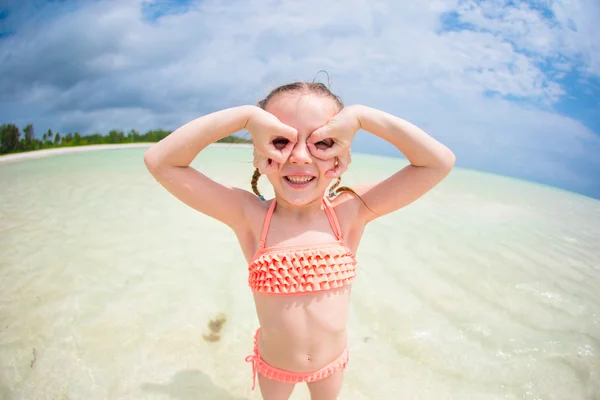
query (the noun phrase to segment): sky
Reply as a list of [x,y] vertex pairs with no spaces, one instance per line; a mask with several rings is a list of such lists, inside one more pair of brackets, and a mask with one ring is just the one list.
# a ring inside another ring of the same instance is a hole
[[[385,111],[414,123],[453,150],[457,158],[456,166],[500,174],[550,185],[600,199],[600,23],[600,0],[543,0],[521,1],[495,0],[329,0],[204,0],[200,1],[100,0],[0,0],[0,123],[33,124],[38,137],[51,128],[54,132],[106,133],[112,129],[142,131],[160,128],[171,130],[199,116],[228,107],[255,103],[276,86],[298,80],[328,80],[319,70],[327,70],[333,91],[347,104],[362,104]],[[401,155],[393,146],[370,133],[361,131],[356,137],[352,151],[386,155]]]

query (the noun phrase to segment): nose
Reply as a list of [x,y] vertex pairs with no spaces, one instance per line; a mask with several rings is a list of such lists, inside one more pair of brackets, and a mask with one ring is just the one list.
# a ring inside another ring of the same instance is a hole
[[291,152],[289,158],[290,163],[297,164],[312,164],[312,158],[308,147],[306,143],[301,142],[297,142]]

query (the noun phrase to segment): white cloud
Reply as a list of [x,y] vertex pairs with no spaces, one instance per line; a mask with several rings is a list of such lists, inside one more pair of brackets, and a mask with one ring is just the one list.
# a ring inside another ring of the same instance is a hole
[[[0,45],[0,85],[4,93],[2,118],[21,115],[20,126],[30,121],[42,129],[108,132],[112,128],[128,129],[173,128],[203,113],[238,104],[255,102],[275,86],[296,79],[310,80],[319,69],[326,69],[333,78],[333,88],[348,103],[364,103],[417,122],[457,152],[459,165],[502,171],[584,190],[598,186],[600,139],[580,122],[554,113],[551,107],[567,91],[556,79],[577,64],[588,74],[600,75],[598,46],[588,34],[599,32],[593,19],[599,8],[588,0],[552,3],[557,22],[550,23],[531,7],[498,7],[499,2],[411,1],[404,2],[359,0],[347,1],[225,1],[207,0],[194,5],[185,13],[168,14],[154,22],[144,21],[140,2],[105,1],[88,3],[78,10],[44,23],[29,23],[24,31]],[[456,9],[462,20],[486,30],[440,32],[440,13]],[[522,104],[485,96],[489,92],[522,99]],[[381,142],[360,137],[356,145],[368,149]],[[549,72],[539,67],[539,60],[551,59],[555,68]],[[6,93],[18,94],[18,103],[11,102]]]
[[552,12],[554,18],[546,18],[534,2],[521,2],[514,6],[510,6],[508,1],[485,0],[479,1],[468,0],[462,2],[458,9],[462,21],[470,23],[480,29],[486,30],[514,43],[518,49],[530,52],[532,60],[539,60],[546,57],[555,59],[556,66],[564,68],[582,65],[584,71],[591,75],[600,75],[600,41],[596,38],[600,37],[600,28],[597,22],[600,18],[600,3],[595,0],[588,0],[568,1],[570,0],[539,2]]

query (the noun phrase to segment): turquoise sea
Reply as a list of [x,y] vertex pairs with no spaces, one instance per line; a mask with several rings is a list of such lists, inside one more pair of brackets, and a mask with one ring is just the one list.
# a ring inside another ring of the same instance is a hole
[[[59,155],[0,164],[0,399],[222,399],[227,400],[260,399],[259,391],[251,392],[251,366],[243,360],[252,350],[252,336],[258,324],[247,281],[246,266],[232,231],[179,202],[150,177],[143,164],[143,147]],[[600,400],[600,201],[556,189],[509,178],[456,168],[442,184],[413,204],[368,226],[357,255],[359,275],[353,289],[349,329],[351,356],[340,400],[434,399]],[[252,150],[241,145],[206,148],[192,164],[216,180],[251,190]],[[344,177],[344,184],[383,179],[407,163],[402,159],[353,153],[353,163]],[[220,319],[223,324],[217,340],[209,339],[209,322]],[[298,385],[291,399],[308,399],[307,390]],[[262,180],[260,189],[270,197],[268,182]]]

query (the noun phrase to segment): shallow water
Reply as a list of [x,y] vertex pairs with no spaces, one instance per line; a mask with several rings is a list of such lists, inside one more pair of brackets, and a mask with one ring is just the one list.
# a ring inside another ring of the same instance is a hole
[[[251,393],[251,368],[243,359],[252,351],[252,336],[257,326],[243,258],[234,236],[227,228],[180,203],[153,180],[142,163],[143,148],[62,155],[0,165],[0,399],[259,399],[258,391]],[[600,399],[600,201],[534,184],[456,168],[443,183],[419,201],[368,226],[358,253],[359,276],[353,288],[352,311],[349,325],[351,356],[341,399]],[[250,148],[209,148],[192,164],[217,180],[248,188],[252,169]],[[384,178],[404,164],[405,160],[355,154],[344,183]],[[226,320],[218,341],[206,340],[209,322],[222,314]],[[305,387],[298,386],[291,399],[308,398]],[[268,183],[261,181],[260,188],[269,195]]]

